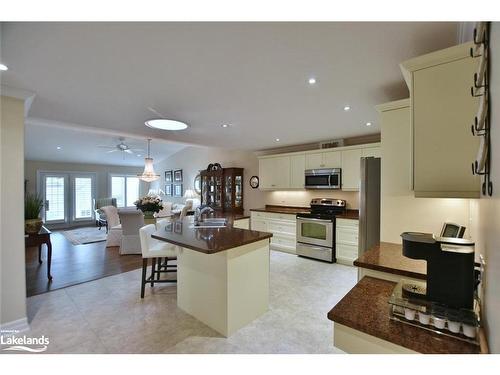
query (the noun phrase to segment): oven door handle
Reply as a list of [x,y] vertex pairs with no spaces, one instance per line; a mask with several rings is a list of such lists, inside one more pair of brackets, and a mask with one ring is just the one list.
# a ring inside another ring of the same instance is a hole
[[319,219],[315,218],[299,218],[296,220],[304,222],[311,221],[323,222],[328,223],[332,223],[332,220]]

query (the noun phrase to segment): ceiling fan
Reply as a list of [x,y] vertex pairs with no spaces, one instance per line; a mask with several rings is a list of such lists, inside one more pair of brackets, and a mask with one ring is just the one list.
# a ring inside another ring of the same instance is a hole
[[109,150],[105,152],[109,153],[118,152],[123,152],[127,153],[132,154],[136,152],[141,152],[145,150],[138,148],[133,148],[125,143],[125,139],[124,137],[120,137],[119,139],[119,143],[113,146],[103,145],[99,145],[96,147],[109,149]]

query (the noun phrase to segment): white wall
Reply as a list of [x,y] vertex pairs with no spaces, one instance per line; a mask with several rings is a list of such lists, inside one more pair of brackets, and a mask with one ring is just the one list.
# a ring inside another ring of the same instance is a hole
[[[73,172],[93,172],[97,174],[96,191],[97,198],[104,198],[109,196],[110,189],[109,186],[109,173],[136,175],[142,173],[144,168],[142,167],[129,167],[123,166],[101,165],[73,163],[55,162],[25,160],[25,179],[28,180],[27,189],[30,192],[36,192],[37,186],[37,171],[50,171]],[[149,183],[141,182],[140,189],[140,194],[145,195],[149,189]]]
[[493,21],[491,28],[490,42],[491,46],[490,54],[491,62],[490,86],[491,94],[490,98],[491,118],[491,164],[493,187],[493,197],[482,197],[472,202],[473,230],[473,237],[476,241],[476,250],[484,255],[486,262],[483,303],[484,307],[483,314],[489,346],[492,353],[500,353],[500,69],[500,23]]
[[25,254],[24,243],[24,200],[23,189],[24,171],[23,167],[24,157],[24,101],[10,97],[1,96],[0,107],[0,232],[0,268],[1,272],[0,279],[0,324],[12,322],[26,318]]
[[[155,164],[155,171],[161,175],[160,180],[152,183],[151,188],[164,188],[165,184],[164,177],[165,170],[183,169],[183,184],[184,191],[188,189],[193,189],[194,181],[195,176],[202,170],[206,169],[209,164],[218,162],[224,167],[240,167],[244,168],[244,184],[243,188],[244,200],[244,209],[263,207],[265,205],[264,194],[258,189],[252,189],[249,184],[250,177],[254,175],[258,175],[258,159],[252,152],[214,148],[191,146],[182,150],[159,163]],[[179,203],[184,203],[184,198],[177,198],[171,197],[167,199]]]

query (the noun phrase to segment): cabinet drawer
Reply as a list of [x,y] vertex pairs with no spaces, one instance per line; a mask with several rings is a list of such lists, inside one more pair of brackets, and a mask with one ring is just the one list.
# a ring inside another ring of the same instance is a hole
[[352,245],[358,245],[358,229],[356,228],[349,228],[345,227],[347,228],[337,228],[336,235],[336,243],[340,243]]
[[295,236],[296,234],[296,226],[295,222],[284,221],[278,220],[269,220],[268,225],[268,230],[273,233],[282,233],[289,234]]
[[342,227],[354,227],[358,228],[359,226],[359,222],[358,220],[350,219],[342,219],[340,218],[336,220],[336,226],[337,228]]
[[252,211],[251,214],[252,220],[253,218],[266,219],[273,219],[286,220],[291,222],[295,222],[296,218],[296,214],[284,214],[280,213],[268,212]]

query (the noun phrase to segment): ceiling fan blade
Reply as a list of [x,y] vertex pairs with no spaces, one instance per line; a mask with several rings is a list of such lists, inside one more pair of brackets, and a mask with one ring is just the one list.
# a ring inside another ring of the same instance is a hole
[[114,149],[116,146],[99,145],[98,145],[97,147],[102,148]]
[[127,150],[124,150],[124,152],[131,154],[133,153],[133,151],[129,149],[125,149]]
[[133,148],[129,150],[132,150],[134,152],[140,152],[144,151],[144,149],[136,148]]
[[114,149],[112,150],[106,151],[106,153],[111,153],[119,151],[115,149]]

